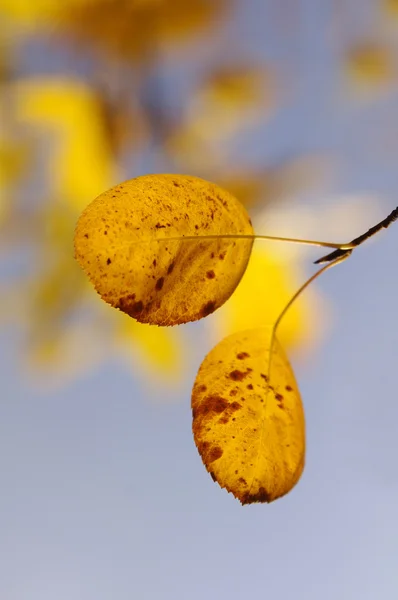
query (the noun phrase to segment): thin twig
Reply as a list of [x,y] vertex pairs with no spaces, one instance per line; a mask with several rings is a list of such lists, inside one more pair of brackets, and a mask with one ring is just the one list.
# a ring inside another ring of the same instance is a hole
[[352,248],[344,249],[344,245],[339,249],[327,255],[322,257],[314,262],[314,264],[319,264],[327,262],[333,261],[338,258],[344,256],[348,257],[352,253],[353,249],[361,244],[384,228],[388,228],[390,224],[398,219],[398,208],[397,206],[386,218],[376,225],[372,227],[365,233],[351,241],[350,243],[345,245],[346,247],[349,246]]

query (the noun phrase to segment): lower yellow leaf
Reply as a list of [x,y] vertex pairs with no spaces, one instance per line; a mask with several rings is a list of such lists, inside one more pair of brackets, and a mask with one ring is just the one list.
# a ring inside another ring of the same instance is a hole
[[256,502],[270,502],[288,493],[298,481],[304,468],[305,452],[305,427],[304,412],[298,387],[292,369],[284,352],[276,338],[273,343],[271,369],[269,365],[271,330],[259,328],[236,333],[226,338],[214,347],[204,360],[199,370],[192,393],[193,431],[195,442],[204,463],[212,478],[229,491],[244,504]]

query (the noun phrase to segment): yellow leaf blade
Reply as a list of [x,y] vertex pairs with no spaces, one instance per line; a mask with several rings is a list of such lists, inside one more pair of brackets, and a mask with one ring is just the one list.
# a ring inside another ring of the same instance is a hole
[[192,393],[193,427],[194,439],[205,466],[214,480],[230,492],[244,504],[256,502],[270,502],[288,493],[298,481],[304,468],[305,450],[305,429],[304,412],[295,377],[282,348],[276,339],[273,349],[270,382],[268,382],[269,352],[271,333],[269,329],[254,329],[230,335],[214,347],[204,360],[199,370]]
[[184,240],[183,236],[216,236],[240,234],[252,236],[254,232],[246,211],[239,201],[216,185],[195,177],[176,175],[147,175],[128,181],[109,190],[92,202],[80,216],[75,233],[75,256],[98,292],[105,301],[143,323],[162,325],[173,325],[197,320],[213,312],[227,300],[236,288],[247,266],[253,243],[253,238],[240,240],[220,238],[212,239]]

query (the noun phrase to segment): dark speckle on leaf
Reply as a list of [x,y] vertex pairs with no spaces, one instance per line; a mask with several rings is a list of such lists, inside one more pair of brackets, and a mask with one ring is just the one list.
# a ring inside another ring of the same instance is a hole
[[209,302],[205,304],[202,308],[200,313],[202,317],[204,317],[210,314],[214,311],[216,307],[216,303],[213,301],[209,301]]
[[243,372],[239,370],[235,370],[231,372],[230,371],[229,376],[230,378],[235,381],[241,381],[247,377],[250,371]]
[[158,279],[156,283],[156,290],[160,291],[162,289],[164,282],[164,278],[162,277]]
[[256,494],[252,494],[248,493],[243,496],[241,500],[242,504],[246,504],[250,503],[259,502],[263,503],[266,502],[270,502],[271,500],[270,494],[266,492],[265,488],[264,487],[260,487],[258,492]]
[[223,452],[222,448],[218,446],[213,446],[206,457],[207,462],[209,463],[219,459],[222,456]]

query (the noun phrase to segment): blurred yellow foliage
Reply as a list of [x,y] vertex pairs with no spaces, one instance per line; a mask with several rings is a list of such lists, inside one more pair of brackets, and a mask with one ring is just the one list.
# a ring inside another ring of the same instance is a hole
[[0,138],[0,190],[7,185],[19,177],[24,167],[27,163],[28,155],[28,150],[21,144],[12,139]]
[[67,4],[71,5],[86,2],[91,0],[67,0],[63,3],[60,3],[59,0],[36,0],[32,2],[25,0],[0,0],[0,10],[5,17],[22,24],[33,27],[37,27],[58,16],[62,4]]
[[[287,261],[279,256],[269,243],[258,241],[253,248],[250,261],[245,273],[236,291],[226,304],[219,311],[218,320],[214,325],[219,335],[223,336],[247,329],[255,328],[261,326],[272,326],[285,306],[305,279],[304,273],[300,275],[300,270],[294,260]],[[288,348],[299,344],[303,346],[308,343],[317,327],[317,312],[312,310],[316,293],[310,288],[304,296],[295,302],[283,318],[278,330],[278,336],[283,346]]]
[[111,54],[132,60],[151,58],[160,49],[157,44],[182,41],[204,26],[209,25],[221,8],[222,0],[168,0],[87,0],[78,4],[67,6],[62,10],[62,19],[71,35],[81,43],[98,45]]
[[80,44],[98,46],[110,55],[130,60],[147,59],[158,51],[158,44],[183,41],[204,27],[210,25],[221,10],[225,0],[149,0],[57,0],[37,0],[30,2],[26,0],[0,0],[0,10],[10,19],[29,27],[33,30],[44,27],[53,32],[63,31]]
[[252,120],[265,119],[269,117],[273,90],[268,72],[262,67],[257,68],[251,67],[241,67],[235,66],[229,68],[225,67],[213,73],[197,92],[188,110],[188,119],[191,123],[198,136],[209,137],[216,129],[218,135],[229,135]]
[[[257,242],[252,254],[251,260],[240,285],[227,306],[230,316],[228,329],[231,333],[241,330],[254,328],[260,325],[264,326],[273,324],[299,285],[295,268],[278,259],[269,248],[261,246],[261,242]],[[305,336],[305,330],[308,326],[309,316],[304,301],[304,308],[298,300],[288,312],[282,321],[278,333],[278,337],[285,348]]]
[[380,43],[375,43],[371,41],[365,41],[351,48],[346,57],[346,68],[348,76],[352,83],[361,88],[377,89],[392,82],[395,75],[395,71],[393,59],[393,55],[389,48]]
[[97,100],[91,89],[80,81],[66,78],[35,77],[30,79],[20,80],[14,87],[15,111],[18,121],[25,124],[41,143],[45,142],[49,150],[48,173],[52,191],[58,201],[64,199],[78,211],[92,198],[108,187],[118,175],[105,134],[106,133]]
[[187,106],[181,127],[174,131],[168,140],[168,146],[173,153],[177,154],[188,168],[198,160],[202,161],[202,167],[207,168],[217,166],[218,156],[220,152],[217,142],[226,143],[226,139],[234,135],[257,122],[265,122],[269,118],[273,103],[274,90],[270,75],[262,65],[256,68],[252,66],[230,66],[218,69],[198,87]]
[[395,18],[398,18],[398,0],[381,0],[382,7],[384,10],[387,16]]
[[188,340],[184,340],[180,330],[176,331],[140,323],[121,314],[115,320],[115,341],[122,350],[131,366],[138,360],[147,377],[152,381],[155,371],[159,377],[173,383],[179,383],[187,366],[187,353],[186,348]]

